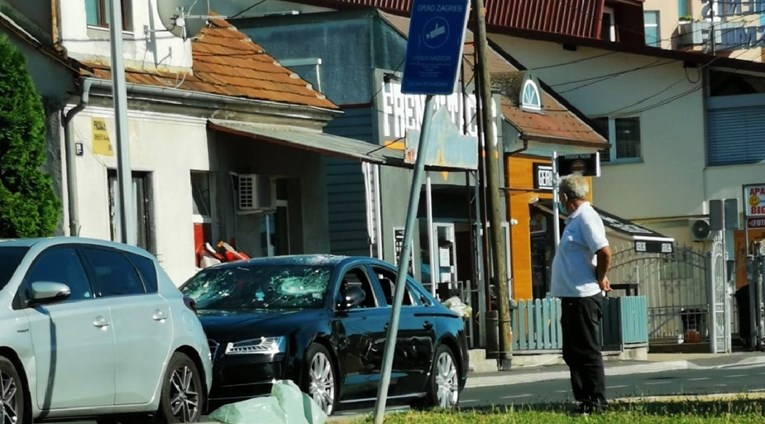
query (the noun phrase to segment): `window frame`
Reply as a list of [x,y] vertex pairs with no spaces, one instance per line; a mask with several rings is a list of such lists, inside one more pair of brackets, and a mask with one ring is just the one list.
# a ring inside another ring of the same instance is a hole
[[[534,112],[542,112],[542,97],[541,92],[537,84],[533,79],[529,78],[524,81],[521,91],[521,106],[522,110]],[[537,103],[531,103],[526,100],[530,97],[535,97]]]
[[[85,9],[86,15],[86,23],[89,28],[108,29],[109,25],[110,14],[108,13],[107,0],[85,0],[86,5]],[[134,32],[134,25],[132,13],[132,0],[120,0],[122,13],[122,31],[129,32]],[[90,8],[87,7],[87,3],[91,2],[95,7],[95,22],[91,22],[91,16],[89,12]]]
[[[613,42],[617,42],[616,25],[616,17],[615,10],[611,7],[604,7],[601,17],[601,30],[600,35],[601,39]],[[608,15],[608,28],[605,28],[603,26],[606,21],[605,16]],[[605,37],[605,30],[608,29],[608,38]]]
[[[646,11],[644,9],[644,32],[645,44],[648,46],[656,47],[660,48],[662,40],[661,35],[661,16],[660,11],[656,10],[657,11],[652,10]],[[648,30],[650,28],[655,28],[655,40],[650,44],[648,39],[649,35]],[[645,18],[650,15],[655,15],[655,23],[649,24]]]
[[[601,162],[614,164],[633,163],[642,162],[642,140],[641,121],[639,116],[633,116],[629,117],[607,117],[596,118],[596,121],[602,124],[604,120],[607,120],[607,138],[610,145],[608,149],[601,151]],[[638,155],[634,157],[618,157],[619,147],[625,140],[620,141],[617,137],[617,121],[626,121],[629,120],[637,120],[638,135],[637,146]]]

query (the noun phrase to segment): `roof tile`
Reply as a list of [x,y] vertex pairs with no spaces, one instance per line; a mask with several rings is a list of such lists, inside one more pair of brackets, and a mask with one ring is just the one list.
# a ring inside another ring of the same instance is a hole
[[[135,84],[174,87],[181,89],[236,97],[331,109],[337,109],[336,105],[327,99],[322,93],[315,91],[309,83],[268,55],[261,46],[251,41],[248,37],[226,21],[220,18],[212,18],[207,28],[203,29],[198,37],[191,42],[193,59],[192,71],[186,74],[159,70],[150,71],[127,68],[125,72],[127,82]],[[93,68],[94,77],[105,79],[112,78],[108,64],[94,62],[85,64]]]

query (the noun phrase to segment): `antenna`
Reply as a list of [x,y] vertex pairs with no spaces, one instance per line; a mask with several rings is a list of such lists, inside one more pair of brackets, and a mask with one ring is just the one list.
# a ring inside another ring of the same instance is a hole
[[156,0],[157,9],[162,23],[165,28],[174,35],[185,39],[196,36],[206,25],[209,18],[209,1],[205,0]]

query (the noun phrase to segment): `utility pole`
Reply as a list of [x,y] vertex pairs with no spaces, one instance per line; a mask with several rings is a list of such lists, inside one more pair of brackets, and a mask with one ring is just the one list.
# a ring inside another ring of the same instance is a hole
[[512,357],[512,342],[510,322],[509,295],[509,282],[505,259],[500,214],[499,177],[498,161],[503,157],[498,152],[497,139],[492,115],[494,110],[490,76],[488,66],[488,47],[485,18],[486,12],[483,0],[472,0],[476,26],[474,37],[477,55],[477,62],[476,66],[479,76],[481,107],[484,135],[484,143],[488,157],[486,161],[487,180],[489,192],[488,199],[492,261],[498,300],[499,354],[498,359],[498,370],[510,370]]

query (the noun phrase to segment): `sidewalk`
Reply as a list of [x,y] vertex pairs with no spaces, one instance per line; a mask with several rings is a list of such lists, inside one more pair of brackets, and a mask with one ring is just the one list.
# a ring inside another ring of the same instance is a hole
[[[721,368],[737,365],[765,363],[765,353],[759,352],[740,352],[727,354],[695,353],[674,353],[648,354],[648,359],[644,361],[632,360],[619,360],[611,359],[604,361],[606,375],[617,375],[659,372],[673,370],[695,368]],[[515,367],[508,371],[491,372],[481,373],[476,372],[469,374],[465,388],[496,386],[558,379],[569,379],[568,367],[564,364],[556,363],[551,365]]]

